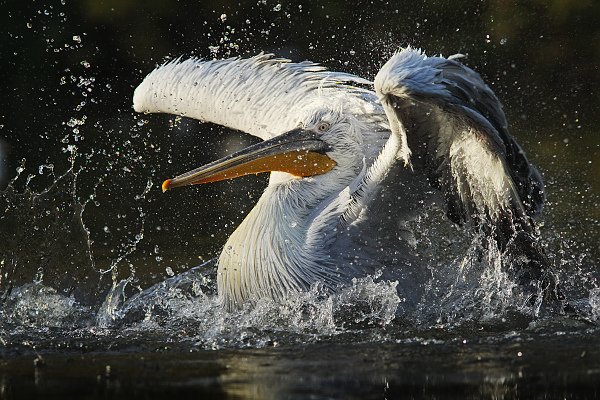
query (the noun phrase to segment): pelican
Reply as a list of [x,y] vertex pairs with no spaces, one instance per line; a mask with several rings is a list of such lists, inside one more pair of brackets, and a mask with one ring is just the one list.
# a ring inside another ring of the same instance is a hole
[[[268,54],[223,60],[177,59],[156,67],[134,91],[133,110],[144,113],[168,113],[215,123],[259,137],[261,142],[163,182],[163,191],[194,184],[202,184],[270,171],[269,183],[258,202],[228,239],[218,259],[217,289],[225,307],[231,309],[266,298],[277,299],[318,285],[331,292],[382,267],[391,270],[404,262],[414,268],[409,234],[398,232],[391,241],[386,235],[423,208],[436,202],[445,208],[448,220],[485,234],[502,251],[512,250],[522,255],[517,273],[521,280],[534,287],[548,286],[548,263],[538,243],[534,217],[541,212],[545,198],[543,180],[510,133],[500,101],[478,74],[458,61],[460,55],[428,57],[423,51],[408,47],[397,52],[380,69],[373,82],[351,74],[330,71],[318,64],[306,61],[297,63]],[[398,285],[411,284],[408,279]]]

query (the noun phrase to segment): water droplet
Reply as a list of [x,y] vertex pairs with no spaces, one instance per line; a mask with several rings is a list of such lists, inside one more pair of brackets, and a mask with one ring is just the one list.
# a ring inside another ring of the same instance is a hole
[[500,44],[503,45],[505,45],[507,43],[508,39],[506,38],[501,38],[500,40]]
[[279,3],[273,8],[274,9],[272,10],[277,12],[281,10],[282,9],[282,5]]
[[227,20],[227,13],[226,15],[225,13],[221,15],[220,18],[221,21],[224,22]]
[[32,28],[32,24],[33,23],[29,22],[26,24],[27,28],[31,29]]
[[74,35],[72,38],[73,41],[77,43],[81,43],[81,37],[78,35]]
[[176,275],[175,274],[171,267],[166,267],[165,272],[166,270],[167,275],[172,277],[172,276]]

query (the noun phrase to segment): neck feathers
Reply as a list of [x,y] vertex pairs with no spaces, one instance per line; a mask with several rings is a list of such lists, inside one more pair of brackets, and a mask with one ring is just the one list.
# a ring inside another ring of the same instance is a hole
[[[330,195],[325,194],[320,183],[304,179],[269,186],[257,204],[228,240],[220,256],[217,280],[219,293],[228,309],[237,306],[248,300],[257,300],[264,297],[278,299],[284,297],[286,293],[306,290],[317,281],[325,283],[327,287],[333,288],[344,280],[336,270],[334,263],[325,263],[327,251],[326,240],[307,246],[307,238],[311,223],[311,212]],[[332,220],[336,221],[336,215],[332,215]]]

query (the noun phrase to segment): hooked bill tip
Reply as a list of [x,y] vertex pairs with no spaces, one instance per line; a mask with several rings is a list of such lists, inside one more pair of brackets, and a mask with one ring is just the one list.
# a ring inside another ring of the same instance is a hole
[[170,189],[171,179],[166,179],[162,184],[162,191],[163,193]]

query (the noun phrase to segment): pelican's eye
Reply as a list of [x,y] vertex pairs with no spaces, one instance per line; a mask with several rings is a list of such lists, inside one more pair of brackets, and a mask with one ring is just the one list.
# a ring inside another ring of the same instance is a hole
[[318,131],[321,132],[325,132],[329,130],[330,126],[331,125],[327,122],[320,122],[317,127]]

